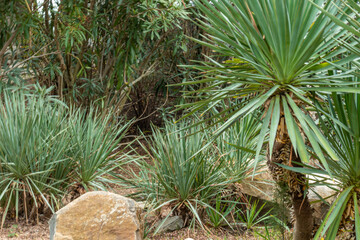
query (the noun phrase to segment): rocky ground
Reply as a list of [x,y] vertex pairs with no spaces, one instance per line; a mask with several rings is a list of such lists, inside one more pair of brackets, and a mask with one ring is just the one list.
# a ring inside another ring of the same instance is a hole
[[25,221],[20,221],[19,223],[13,222],[8,222],[2,230],[1,229],[0,235],[0,239],[3,240],[15,239],[20,240],[30,240],[34,239],[39,240],[48,240],[49,238],[49,230],[48,225],[46,221],[41,222],[37,225],[31,224],[26,224]]
[[[252,240],[259,239],[254,237],[253,233],[249,232],[241,233],[232,233],[221,229],[217,230],[213,230],[213,232],[209,233],[199,229],[195,230],[186,228],[180,230],[172,232],[162,234],[154,236],[149,236],[145,239],[152,240],[184,240],[188,238],[191,238],[195,240],[240,240],[244,239],[248,240]],[[27,224],[21,221],[21,222],[17,224],[13,222],[8,223],[0,233],[0,239],[3,240],[49,240],[49,231],[47,222],[41,222],[39,225]]]

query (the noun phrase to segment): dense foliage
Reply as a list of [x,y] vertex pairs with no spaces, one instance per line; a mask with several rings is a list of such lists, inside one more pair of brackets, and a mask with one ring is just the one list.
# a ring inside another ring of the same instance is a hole
[[[188,13],[180,0],[167,1],[157,0],[146,1],[126,0],[106,1],[86,0],[76,1],[72,0],[50,1],[29,1],[15,0],[13,1],[0,1],[1,12],[0,19],[0,66],[1,64],[0,77],[3,82],[20,85],[35,81],[49,87],[54,87],[54,93],[68,101],[89,104],[94,101],[100,102],[104,107],[117,105],[116,111],[121,111],[134,85],[144,81],[153,75],[155,71],[176,71],[169,76],[177,79],[176,61],[181,61],[180,56],[186,52],[187,46],[183,32],[179,30],[185,23]],[[156,81],[162,86],[160,78]]]
[[16,220],[20,214],[28,219],[38,218],[39,212],[44,213],[50,209],[52,212],[62,206],[62,199],[72,191],[98,189],[108,189],[108,184],[116,181],[111,177],[112,169],[121,163],[122,156],[114,153],[130,124],[122,122],[114,123],[111,119],[111,115],[101,115],[91,108],[86,114],[85,110],[68,108],[65,104],[47,94],[48,90],[39,88],[38,92],[18,90],[3,90],[0,100],[0,180],[0,206],[3,210],[1,226],[2,226],[9,211],[16,214]]
[[[201,127],[188,128],[192,123],[182,122],[176,125],[170,122],[166,122],[164,130],[154,129],[152,138],[147,140],[146,144],[142,144],[142,148],[146,151],[150,159],[137,160],[140,169],[140,173],[130,172],[131,177],[124,179],[127,186],[137,190],[135,196],[147,201],[154,210],[168,206],[171,210],[169,214],[180,215],[189,220],[192,224],[196,221],[203,227],[204,210],[207,209],[208,213],[217,216],[220,222],[228,223],[222,214],[216,209],[216,205],[223,199],[237,198],[240,196],[231,196],[235,193],[229,192],[231,185],[245,179],[261,169],[261,165],[256,166],[251,156],[255,153],[251,150],[257,135],[254,135],[253,141],[245,142],[247,133],[251,134],[259,128],[259,122],[249,116],[231,129],[228,135],[219,136],[218,143],[211,148],[204,149],[204,145],[212,138],[210,132],[201,132]],[[150,146],[148,150],[146,145]]]
[[[132,189],[134,198],[145,201],[149,210],[160,214],[164,208],[171,209],[162,220],[177,214],[192,226],[237,229],[240,223],[256,232],[259,225],[274,221],[289,230],[278,218],[270,216],[266,206],[247,196],[236,186],[254,178],[263,170],[265,159],[271,176],[284,191],[294,211],[293,239],[334,239],[342,234],[340,229],[346,229],[360,239],[359,187],[360,175],[359,54],[359,25],[360,8],[357,0],[224,0],[218,1],[192,0],[0,0],[0,208],[2,212],[1,227],[8,217],[38,219],[40,214],[50,213],[87,191],[98,189],[109,190],[120,183]],[[337,191],[336,197],[314,236],[313,213],[308,197],[309,188],[322,184]],[[270,240],[272,231],[266,226],[258,235]],[[134,151],[121,151],[133,140]],[[141,136],[125,136],[129,129]],[[120,166],[128,162],[126,169]],[[136,121],[127,121],[135,116]]]

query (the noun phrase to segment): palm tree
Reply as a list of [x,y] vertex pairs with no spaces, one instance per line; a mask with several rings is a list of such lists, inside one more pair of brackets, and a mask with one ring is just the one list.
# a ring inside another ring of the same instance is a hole
[[[351,81],[343,80],[348,73],[338,69],[334,75],[327,74],[336,61],[340,65],[351,60],[352,56],[337,60],[337,56],[346,50],[338,48],[338,39],[347,39],[350,34],[336,25],[314,5],[306,0],[224,0],[220,1],[196,0],[195,4],[201,11],[205,21],[198,20],[207,34],[204,41],[194,40],[212,49],[216,54],[216,59],[210,57],[205,61],[192,66],[203,73],[198,80],[190,81],[183,84],[195,84],[200,87],[185,94],[195,100],[179,107],[189,109],[187,116],[199,111],[206,115],[214,107],[220,108],[222,100],[241,99],[242,104],[224,108],[217,114],[206,119],[224,123],[214,134],[214,138],[240,119],[259,110],[263,110],[262,125],[257,146],[255,160],[258,159],[266,138],[268,138],[268,164],[274,179],[283,185],[287,185],[294,209],[295,221],[294,239],[310,239],[313,227],[312,212],[306,193],[306,185],[303,174],[293,172],[280,167],[282,165],[300,167],[299,163],[309,163],[309,149],[318,156],[325,169],[329,168],[322,150],[334,159],[338,157],[312,119],[308,109],[313,107],[312,95],[321,98],[325,93],[338,92],[352,92]],[[316,4],[325,8],[329,13],[336,14],[337,8],[323,0],[314,0]]]

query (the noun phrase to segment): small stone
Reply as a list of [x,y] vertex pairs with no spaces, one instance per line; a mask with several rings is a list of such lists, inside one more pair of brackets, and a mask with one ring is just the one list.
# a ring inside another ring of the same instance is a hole
[[[160,221],[155,224],[155,229],[159,228],[158,233],[169,232],[173,231],[178,230],[184,227],[184,222],[182,218],[178,216],[174,216],[170,217],[166,218],[168,219],[162,220]],[[160,225],[160,229],[159,227]]]
[[146,202],[136,202],[137,207],[144,211],[146,208]]
[[134,200],[122,196],[117,194],[97,191],[98,192],[90,192],[83,195],[54,214],[49,223],[50,227],[50,240],[93,240],[91,239],[112,240],[122,239],[131,240],[138,240],[142,239],[142,231],[141,210]]

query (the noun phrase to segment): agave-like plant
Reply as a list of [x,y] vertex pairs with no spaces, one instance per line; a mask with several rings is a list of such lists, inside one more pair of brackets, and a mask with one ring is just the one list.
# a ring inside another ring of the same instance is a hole
[[[343,78],[348,72],[338,70],[338,74],[329,76],[327,70],[333,67],[333,61],[340,65],[351,60],[352,56],[341,59],[335,58],[347,49],[338,48],[338,40],[348,38],[351,34],[335,24],[313,4],[306,0],[228,0],[218,1],[196,0],[195,4],[204,14],[199,22],[207,34],[204,41],[195,40],[217,52],[217,58],[209,58],[204,62],[190,66],[203,72],[201,79],[183,84],[198,84],[204,87],[186,94],[196,99],[192,102],[179,107],[189,109],[187,116],[199,111],[205,114],[224,100],[230,101],[234,98],[241,99],[243,104],[228,107],[208,119],[225,123],[214,132],[215,138],[240,119],[261,109],[265,112],[262,117],[263,124],[259,136],[255,159],[258,159],[266,137],[269,137],[268,146],[269,166],[276,181],[288,183],[295,214],[295,224],[294,239],[310,239],[313,226],[312,219],[312,211],[305,192],[305,184],[303,175],[282,169],[277,164],[292,165],[299,167],[296,163],[309,161],[309,154],[307,150],[306,141],[310,144],[324,166],[328,167],[322,148],[334,159],[339,158],[310,116],[308,108],[313,105],[311,96],[334,92],[353,92],[353,83]],[[316,4],[323,6],[330,13],[337,14],[338,6],[329,3],[335,1],[315,0]],[[226,61],[219,61],[215,59],[221,59]]]
[[99,117],[95,110],[90,108],[87,112],[81,109],[76,111],[72,110],[56,98],[48,96],[50,89],[41,89],[38,85],[33,91],[2,89],[0,97],[0,206],[2,210],[1,229],[9,213],[14,213],[16,220],[22,215],[27,220],[39,217],[39,213],[50,209],[53,212],[61,206],[63,197],[68,194],[70,188],[79,187],[104,190],[110,184],[117,183],[112,170],[118,165],[122,155],[119,151],[115,152],[126,131],[131,123],[112,123],[110,115]]
[[328,112],[323,117],[319,119],[319,124],[331,146],[339,157],[339,159],[335,160],[328,156],[327,161],[329,167],[320,169],[309,166],[298,171],[312,175],[320,179],[319,184],[334,185],[334,189],[338,189],[338,195],[324,219],[314,239],[318,239],[324,236],[329,240],[335,239],[338,233],[339,226],[345,227],[346,223],[355,228],[347,230],[356,232],[356,239],[360,239],[360,217],[359,213],[360,189],[360,105],[360,94],[347,93],[345,94],[340,94],[332,93],[328,99],[329,103],[327,107],[317,107],[323,112]]
[[71,112],[69,118],[69,126],[68,130],[72,137],[70,141],[72,147],[71,156],[77,164],[75,170],[77,176],[73,178],[86,190],[91,189],[97,189],[105,191],[109,188],[109,183],[112,184],[116,183],[115,178],[109,179],[109,175],[113,175],[113,170],[125,163],[125,158],[126,154],[123,153],[124,147],[118,150],[119,144],[123,139],[132,121],[126,122],[122,120],[117,122],[113,121],[111,114],[100,114],[100,112],[91,107],[86,112],[82,109]]
[[50,103],[46,98],[34,96],[27,96],[22,93],[12,93],[9,91],[3,91],[0,102],[0,188],[1,192],[0,197],[0,205],[3,210],[2,215],[1,228],[5,221],[8,211],[15,210],[16,221],[20,213],[24,215],[26,219],[33,217],[31,213],[36,213],[44,206],[54,209],[59,200],[57,198],[63,194],[65,190],[70,184],[71,173],[75,167],[74,162],[66,156],[69,151],[72,147],[69,143],[70,136],[68,132],[64,131],[66,127],[66,120],[68,115],[66,109],[63,105]]
[[[219,136],[216,140],[216,146],[220,154],[222,154],[226,162],[225,168],[227,176],[232,176],[239,179],[237,181],[241,181],[248,177],[254,176],[253,173],[257,174],[263,165],[263,160],[260,165],[258,161],[257,165],[254,160],[256,152],[255,151],[257,144],[259,133],[261,128],[261,124],[259,120],[259,114],[255,115],[249,115],[237,122]],[[265,159],[262,155],[260,160]]]
[[[137,161],[140,170],[138,173],[134,172],[130,172],[131,178],[123,178],[125,185],[135,190],[135,196],[147,201],[154,211],[164,206],[170,207],[172,213],[182,216],[185,219],[189,219],[191,224],[197,222],[200,226],[204,226],[202,216],[204,209],[209,208],[216,212],[216,210],[211,205],[219,194],[220,194],[231,184],[237,181],[238,177],[229,177],[224,170],[226,162],[224,157],[220,154],[216,148],[203,148],[210,137],[208,134],[200,132],[200,127],[188,128],[190,124],[184,121],[177,124],[171,122],[167,122],[163,130],[156,128],[153,132],[152,138],[147,138],[149,148],[143,145],[143,149],[147,152],[150,159],[150,163],[143,158]],[[228,221],[219,213],[220,217],[226,222]]]

